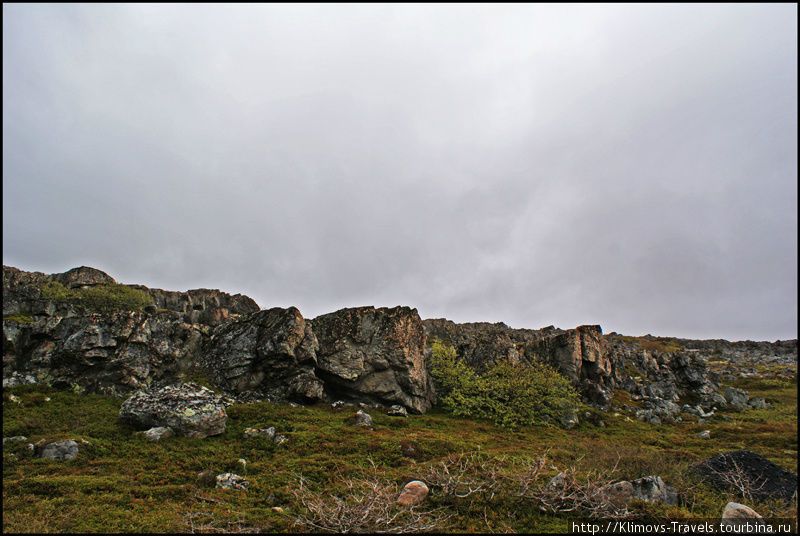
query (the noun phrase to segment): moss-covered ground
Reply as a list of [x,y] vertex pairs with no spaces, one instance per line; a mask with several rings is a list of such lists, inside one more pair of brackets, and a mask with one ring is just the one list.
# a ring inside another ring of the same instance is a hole
[[[452,454],[478,453],[482,460],[493,460],[508,477],[527,459],[532,460],[548,455],[541,485],[560,469],[574,467],[581,476],[615,468],[614,479],[629,479],[656,474],[677,489],[682,501],[677,507],[633,502],[632,511],[652,519],[718,518],[727,500],[744,500],[735,494],[714,490],[692,476],[688,466],[718,453],[740,449],[753,450],[792,472],[797,472],[797,377],[790,379],[743,379],[737,384],[772,403],[774,409],[720,412],[731,420],[715,419],[701,426],[688,414],[681,423],[656,426],[637,421],[630,415],[613,409],[568,430],[541,425],[508,432],[489,423],[454,417],[437,410],[405,419],[387,416],[373,410],[374,430],[356,428],[347,422],[353,408],[335,411],[328,406],[300,407],[262,403],[231,405],[225,434],[202,439],[174,437],[151,443],[117,418],[121,399],[54,390],[40,386],[22,386],[3,392],[3,436],[25,435],[31,443],[68,439],[85,440],[78,457],[68,462],[26,457],[22,443],[7,445],[3,452],[3,532],[167,532],[218,531],[308,532],[313,529],[294,522],[306,513],[291,491],[302,474],[309,488],[329,496],[346,494],[342,477],[374,474],[373,462],[386,480],[399,486],[418,478]],[[434,485],[425,504],[450,516],[437,532],[566,532],[570,514],[543,513],[533,501],[498,492],[494,497],[478,494],[463,498],[447,496]],[[198,487],[196,475],[204,469],[241,474],[251,482],[247,492]],[[242,439],[244,428],[273,426],[290,440],[280,447],[265,438]],[[761,515],[796,516],[796,498],[793,504],[750,503]],[[699,439],[696,434],[705,429],[711,430],[711,439]],[[417,448],[411,458],[400,446]]]

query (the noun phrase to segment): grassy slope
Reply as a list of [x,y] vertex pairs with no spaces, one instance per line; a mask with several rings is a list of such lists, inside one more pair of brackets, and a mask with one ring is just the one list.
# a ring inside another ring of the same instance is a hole
[[[535,426],[510,433],[487,423],[452,417],[435,410],[423,416],[392,418],[372,410],[375,431],[352,428],[346,421],[352,410],[335,412],[326,406],[299,408],[262,403],[230,406],[227,430],[223,435],[204,439],[169,438],[152,444],[118,421],[119,399],[26,386],[3,392],[3,436],[26,435],[31,440],[83,439],[90,443],[76,459],[64,462],[18,456],[21,445],[3,449],[3,532],[187,532],[205,525],[219,531],[252,528],[273,532],[304,532],[308,529],[292,525],[300,509],[288,490],[300,473],[318,490],[334,494],[342,492],[339,475],[369,474],[371,458],[400,487],[451,453],[478,452],[489,458],[500,458],[510,473],[520,459],[537,457],[549,448],[549,471],[540,485],[559,468],[575,465],[584,474],[597,469],[612,469],[620,456],[616,478],[635,478],[658,473],[686,498],[681,506],[666,507],[638,503],[633,507],[654,517],[718,517],[726,501],[738,497],[709,489],[687,475],[688,465],[719,452],[748,448],[797,473],[797,379],[790,380],[741,380],[739,385],[775,404],[775,409],[727,413],[733,420],[655,426],[604,413],[605,428],[583,424],[572,430]],[[425,505],[442,506],[453,515],[442,530],[456,532],[565,532],[568,517],[542,513],[534,504],[501,496],[490,502],[475,496],[463,499],[445,497],[434,487]],[[200,488],[195,485],[195,474],[207,468],[244,474],[251,482],[248,492]],[[279,447],[264,439],[240,439],[244,427],[273,425],[291,441]],[[416,460],[401,455],[400,441],[413,441],[421,451]],[[788,513],[786,506],[753,504],[763,515]],[[711,429],[712,440],[697,439],[697,431]],[[22,405],[9,400],[11,392],[22,401]],[[246,472],[236,461],[247,459]]]

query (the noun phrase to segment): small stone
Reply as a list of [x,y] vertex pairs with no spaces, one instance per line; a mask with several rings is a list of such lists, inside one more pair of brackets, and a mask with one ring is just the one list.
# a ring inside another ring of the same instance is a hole
[[250,483],[244,478],[238,475],[231,473],[225,473],[216,476],[216,488],[229,489],[246,490]]
[[274,439],[276,431],[275,427],[269,427],[267,428],[246,428],[243,433],[244,438],[250,438],[260,436],[269,437],[267,438]]
[[331,404],[331,408],[335,410],[337,410],[343,408],[346,404],[344,401],[338,400]]
[[145,436],[145,438],[152,442],[155,442],[168,437],[172,437],[174,434],[171,428],[167,427],[154,427],[142,432],[138,432]]
[[371,416],[367,413],[360,409],[353,417],[353,424],[356,426],[372,429],[373,427],[373,422]]
[[3,445],[5,446],[7,442],[27,441],[27,436],[13,436],[11,437],[4,437],[3,440]]
[[408,413],[405,407],[398,405],[393,405],[387,410],[387,415],[391,416],[404,417],[408,417]]
[[286,436],[278,434],[277,436],[276,434],[273,440],[275,444],[280,446],[288,442],[288,438]]
[[764,525],[763,517],[748,506],[733,502],[728,502],[724,509],[721,520],[721,525],[730,526],[738,526],[747,524]]
[[710,430],[703,430],[697,434],[698,437],[704,439],[710,439],[710,434],[711,436]]
[[422,502],[429,493],[429,489],[425,483],[421,481],[415,480],[406,484],[397,500],[397,503],[403,506],[411,506]]
[[284,512],[283,508],[275,506],[275,507],[270,508],[277,513],[283,514],[282,513]]

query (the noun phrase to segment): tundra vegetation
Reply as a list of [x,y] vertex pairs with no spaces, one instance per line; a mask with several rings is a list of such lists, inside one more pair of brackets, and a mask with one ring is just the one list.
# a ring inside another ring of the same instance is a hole
[[[83,441],[77,458],[61,461],[30,457],[21,441],[3,448],[3,532],[281,532],[338,531],[566,532],[568,521],[578,515],[659,520],[680,518],[717,519],[727,501],[745,502],[765,517],[797,517],[797,504],[749,501],[747,485],[725,493],[711,487],[689,470],[692,464],[722,452],[741,449],[755,450],[789,471],[797,472],[797,375],[789,379],[742,378],[732,383],[770,401],[771,409],[718,411],[723,418],[711,426],[690,421],[655,426],[637,420],[620,406],[637,404],[623,391],[616,392],[610,412],[595,411],[570,430],[513,416],[510,430],[504,417],[480,409],[474,416],[458,415],[453,411],[458,382],[440,404],[426,414],[397,419],[372,409],[373,430],[351,426],[352,408],[336,411],[328,405],[297,407],[262,402],[230,405],[225,433],[202,439],[171,437],[152,443],[119,420],[119,399],[27,384],[3,390],[3,436],[25,436],[34,444],[69,439]],[[595,500],[597,490],[607,483],[656,474],[677,489],[681,502],[673,506],[635,501],[622,506]],[[251,482],[247,491],[203,488],[196,475],[206,469],[240,474]],[[410,509],[395,504],[400,489],[411,480],[424,480],[431,490],[424,502]],[[272,426],[289,440],[280,445],[265,437],[242,438],[245,428]],[[440,344],[437,352],[457,368],[457,358]],[[564,484],[555,489],[547,483],[561,472]],[[713,439],[698,438],[698,431],[711,427]]]

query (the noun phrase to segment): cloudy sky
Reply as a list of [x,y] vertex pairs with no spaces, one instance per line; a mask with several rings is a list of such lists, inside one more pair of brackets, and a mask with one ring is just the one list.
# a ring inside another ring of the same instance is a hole
[[573,326],[598,322],[606,332],[709,338],[773,340],[797,337],[798,246],[797,195],[797,5],[197,5],[3,5],[3,264],[53,274],[81,264],[100,268],[122,282],[175,290],[204,287],[248,294],[263,308],[296,305],[307,318],[352,305],[415,306],[423,318],[446,317],[456,321],[503,321],[514,327]]

